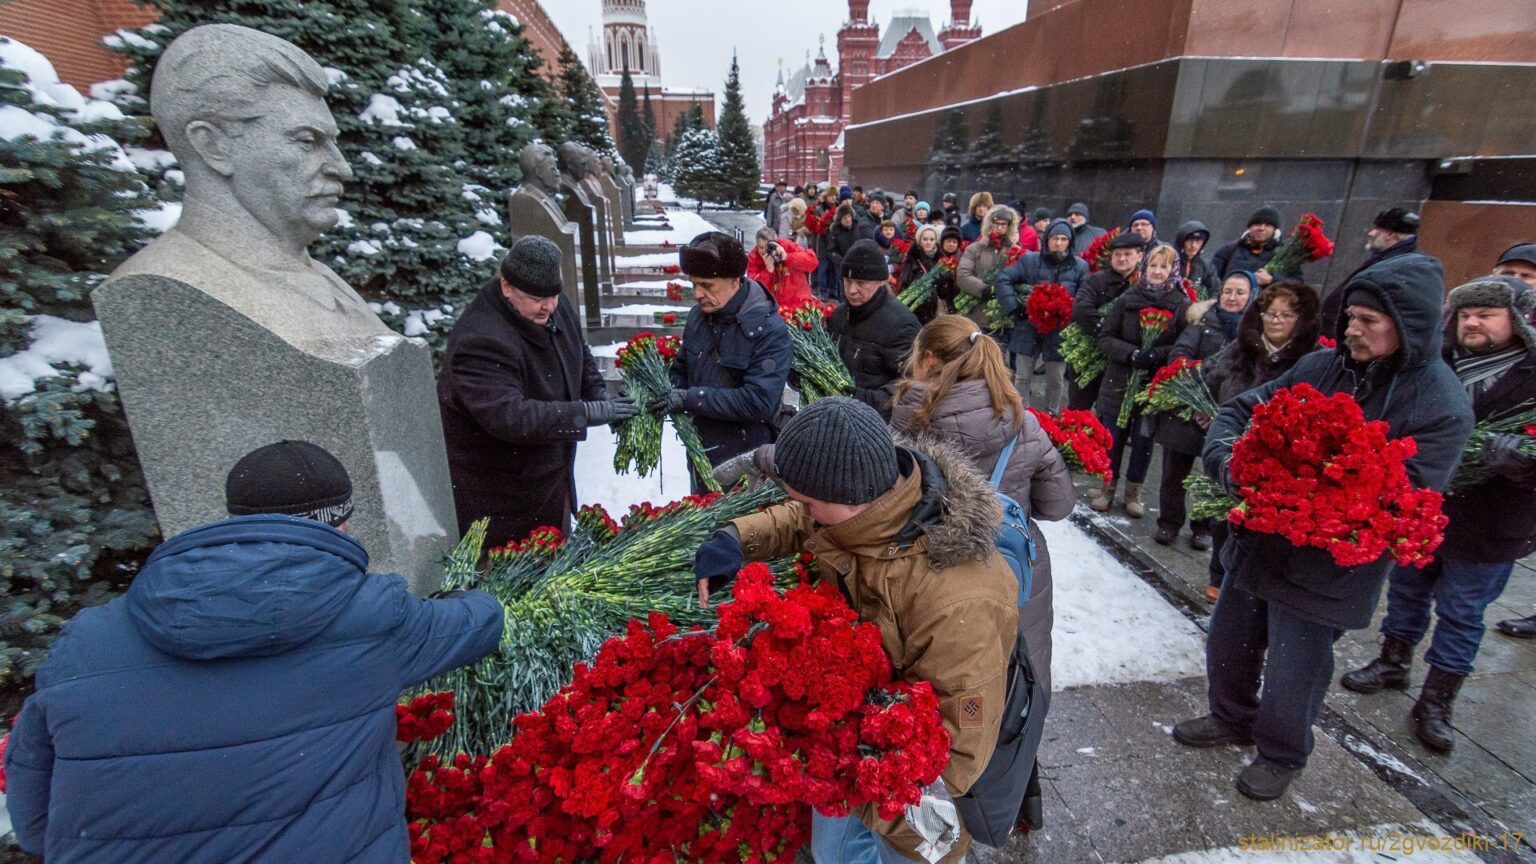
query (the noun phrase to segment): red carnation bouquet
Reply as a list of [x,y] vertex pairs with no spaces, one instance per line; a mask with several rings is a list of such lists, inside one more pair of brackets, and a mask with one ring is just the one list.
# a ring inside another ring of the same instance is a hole
[[1109,268],[1111,255],[1110,243],[1124,231],[1120,227],[1116,227],[1093,241],[1080,256],[1088,263],[1090,272],[1095,273]]
[[833,584],[799,584],[780,595],[766,566],[754,563],[742,571],[714,630],[680,631],[664,614],[630,622],[627,634],[609,640],[540,711],[517,717],[515,737],[489,757],[461,754],[449,762],[427,755],[408,779],[406,814],[415,864],[453,862],[792,861],[809,836],[810,809],[836,817],[873,803],[882,818],[894,818],[921,799],[921,788],[936,781],[948,761],[950,741],[930,685],[896,680],[875,625],[861,622]]
[[[671,363],[681,349],[681,340],[675,336],[661,336],[645,331],[635,336],[618,351],[616,363],[628,394],[643,408],[666,395],[672,388],[670,373]],[[660,465],[662,420],[643,409],[640,414],[618,424],[614,466],[615,472],[628,473],[632,468],[642,476],[647,476]],[[679,439],[683,444],[693,470],[710,489],[718,491],[702,440],[691,418],[682,413],[669,415]]]
[[[1172,322],[1173,312],[1157,307],[1146,307],[1139,313],[1139,329],[1141,349],[1150,350],[1156,342],[1168,329]],[[1118,427],[1126,429],[1146,376],[1146,369],[1132,368],[1129,376],[1116,422]]]
[[1181,357],[1157,370],[1147,387],[1135,397],[1150,412],[1171,412],[1185,420],[1193,420],[1197,414],[1213,418],[1218,410],[1214,397],[1205,383],[1202,371],[1202,361]]
[[1031,408],[1030,410],[1072,470],[1100,477],[1106,483],[1112,482],[1113,472],[1108,454],[1113,442],[1109,431],[1090,410],[1064,410],[1059,417]]
[[826,320],[835,311],[836,305],[807,301],[791,307],[781,307],[780,314],[788,324],[794,352],[792,370],[797,374],[802,405],[826,396],[844,395],[853,389],[853,379],[841,359],[837,341],[826,329]]
[[897,237],[891,239],[889,248],[887,250],[888,265],[891,267],[898,267],[908,253],[912,245],[910,241]]
[[1337,346],[1337,341],[1325,335],[1320,334],[1317,339],[1317,348],[1333,351]]
[[1347,392],[1326,396],[1309,384],[1278,390],[1270,400],[1255,407],[1248,430],[1235,442],[1228,470],[1241,503],[1230,511],[1230,521],[1251,531],[1280,535],[1295,546],[1323,549],[1343,568],[1370,563],[1389,553],[1403,566],[1422,566],[1430,562],[1448,521],[1441,511],[1441,493],[1412,487],[1405,462],[1417,452],[1413,438],[1388,439],[1385,421],[1365,421],[1361,408]]
[[674,264],[667,264],[661,268],[664,273],[670,275],[675,275],[681,273],[680,265]]
[[680,282],[674,281],[668,281],[666,287],[666,295],[669,300],[676,301],[683,301],[689,290],[687,286]]
[[939,285],[946,279],[953,279],[957,268],[957,256],[942,256],[928,272],[914,281],[899,293],[898,298],[909,310],[915,310],[933,298]]
[[1307,213],[1301,217],[1298,225],[1277,248],[1273,257],[1262,269],[1277,276],[1299,276],[1303,264],[1323,259],[1332,255],[1334,251],[1334,244],[1323,234],[1323,221],[1316,214]]
[[1048,335],[1062,329],[1071,319],[1074,299],[1071,293],[1063,286],[1057,283],[1040,283],[1032,289],[1025,303],[1026,318],[1040,335]]
[[431,740],[443,734],[455,722],[454,707],[454,693],[450,691],[420,694],[407,702],[396,706],[397,729],[396,740],[401,743],[411,743]]

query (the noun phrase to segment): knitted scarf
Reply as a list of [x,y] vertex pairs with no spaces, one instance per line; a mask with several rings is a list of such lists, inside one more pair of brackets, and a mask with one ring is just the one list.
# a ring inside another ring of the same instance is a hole
[[1504,350],[1489,354],[1469,354],[1458,357],[1454,363],[1455,373],[1474,399],[1481,395],[1522,358],[1527,350],[1523,344],[1516,344]]

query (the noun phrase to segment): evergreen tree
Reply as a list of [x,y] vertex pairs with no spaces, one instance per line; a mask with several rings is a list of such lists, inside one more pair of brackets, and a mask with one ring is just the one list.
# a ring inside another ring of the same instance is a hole
[[659,176],[664,172],[666,163],[663,143],[652,140],[649,147],[646,160],[641,170],[636,173],[640,175],[655,174]]
[[647,154],[652,149],[652,145],[657,142],[657,121],[652,102],[648,84],[644,92],[642,120],[645,130],[647,145]]
[[421,40],[427,56],[434,56],[452,85],[453,96],[463,106],[454,115],[463,131],[468,179],[487,190],[478,194],[485,206],[476,211],[477,220],[498,230],[503,225],[497,203],[522,179],[518,159],[521,148],[541,134],[532,121],[539,104],[559,99],[540,73],[542,61],[514,17],[495,8],[494,0],[419,0],[416,7],[430,24],[421,28]]
[[571,110],[573,120],[570,133],[565,140],[575,141],[603,154],[613,154],[615,150],[609,131],[609,124],[604,105],[604,96],[577,56],[568,44],[563,46],[559,58],[559,92]]
[[[465,195],[465,186],[477,186],[469,175],[465,133],[456,115],[465,107],[455,96],[455,86],[430,52],[429,36],[446,9],[456,8],[455,22],[475,16],[485,9],[481,0],[444,0],[432,18],[401,0],[318,0],[297,4],[254,5],[243,0],[151,0],[161,13],[158,21],[115,45],[135,60],[127,79],[145,94],[153,64],[167,43],[194,25],[216,22],[240,24],[285,38],[309,53],[326,71],[332,85],[326,98],[340,130],[339,144],[356,176],[347,185],[339,208],[347,215],[310,250],[368,298],[435,308],[474,289],[494,269],[490,260],[476,260],[459,251],[460,240],[489,227],[475,217],[488,203]],[[385,319],[402,327],[403,313]],[[125,104],[132,107],[136,94],[127,92]]]
[[723,196],[732,203],[750,203],[756,195],[761,179],[761,166],[751,125],[746,115],[739,77],[739,64],[734,53],[726,85],[723,109],[718,125],[720,167]]
[[10,685],[32,676],[61,625],[81,607],[103,602],[126,585],[137,568],[137,557],[155,541],[157,529],[129,431],[107,370],[105,350],[89,299],[90,292],[152,235],[138,214],[154,208],[150,190],[114,139],[137,140],[147,132],[143,123],[127,119],[111,104],[87,100],[59,80],[41,53],[0,38],[0,104],[5,112],[6,133],[0,136],[0,318],[0,472],[6,479],[0,490],[0,582],[7,598],[0,608],[0,681]]
[[616,115],[616,122],[619,138],[618,144],[621,158],[630,165],[642,165],[649,145],[644,121],[639,111],[638,102],[631,73],[627,67],[622,72],[621,86]]
[[722,169],[721,144],[715,132],[704,128],[689,129],[681,137],[673,161],[672,171],[675,190],[679,195],[696,199],[701,202],[724,201],[730,193],[729,185]]
[[547,64],[540,67],[542,79],[551,97],[535,105],[532,114],[532,121],[542,139],[553,146],[570,139],[575,123],[575,114],[560,93],[560,83],[558,69],[550,69]]

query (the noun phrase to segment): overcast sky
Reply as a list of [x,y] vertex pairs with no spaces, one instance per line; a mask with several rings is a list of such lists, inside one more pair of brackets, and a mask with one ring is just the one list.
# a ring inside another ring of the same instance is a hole
[[[836,33],[848,14],[847,3],[834,0],[651,0],[646,4],[650,23],[659,42],[664,83],[668,87],[709,88],[721,97],[733,47],[739,52],[744,97],[750,121],[756,126],[766,120],[780,57],[789,73],[804,63],[807,49],[815,56],[818,35],[826,34],[828,57],[836,68]],[[601,38],[601,0],[544,0],[542,6],[585,62],[588,58],[589,32]],[[884,29],[894,12],[910,10],[927,11],[936,32],[949,19],[949,0],[871,0],[870,17]],[[972,13],[987,35],[1025,20],[1026,0],[975,0]]]

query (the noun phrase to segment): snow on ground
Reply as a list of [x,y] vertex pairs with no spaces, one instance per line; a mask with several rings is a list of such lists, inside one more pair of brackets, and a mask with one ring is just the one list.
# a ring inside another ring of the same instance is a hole
[[[1140,864],[1252,864],[1261,860],[1265,864],[1377,864],[1388,861],[1409,861],[1427,864],[1472,864],[1483,860],[1468,848],[1479,841],[1473,838],[1463,839],[1448,836],[1446,830],[1427,819],[1410,824],[1391,824],[1376,826],[1357,832],[1332,832],[1299,838],[1275,835],[1254,835],[1243,845],[1217,849],[1181,853],[1145,860]],[[1288,842],[1314,842],[1318,848],[1305,847],[1293,849],[1263,845]],[[1480,838],[1486,844],[1498,843],[1495,837]]]
[[1204,634],[1157,593],[1080,528],[1067,521],[1039,523],[1050,551],[1054,590],[1054,612],[1052,672],[1054,689],[1138,681],[1168,681],[1204,674]]
[[660,269],[668,265],[678,265],[678,253],[673,252],[656,253],[633,256],[618,256],[615,261],[615,267],[619,270],[650,269]]
[[631,505],[647,501],[658,504],[680,499],[690,493],[686,454],[671,425],[667,424],[663,435],[661,465],[648,477],[617,473],[613,467],[613,456],[616,445],[615,438],[608,426],[599,426],[589,429],[587,439],[578,445],[575,469],[577,494],[581,504],[602,504],[615,519],[621,519]]
[[629,316],[639,316],[650,317],[657,313],[685,313],[692,307],[679,305],[633,304],[628,304],[615,308],[603,309],[603,314]]
[[624,342],[614,342],[602,345],[593,345],[589,346],[590,350],[594,357],[616,358],[619,349],[623,347]]
[[664,242],[682,245],[701,233],[716,230],[713,225],[696,213],[678,210],[669,210],[666,216],[672,227],[668,230],[639,230],[627,231],[624,236],[626,244],[639,246],[652,245],[659,245]]

